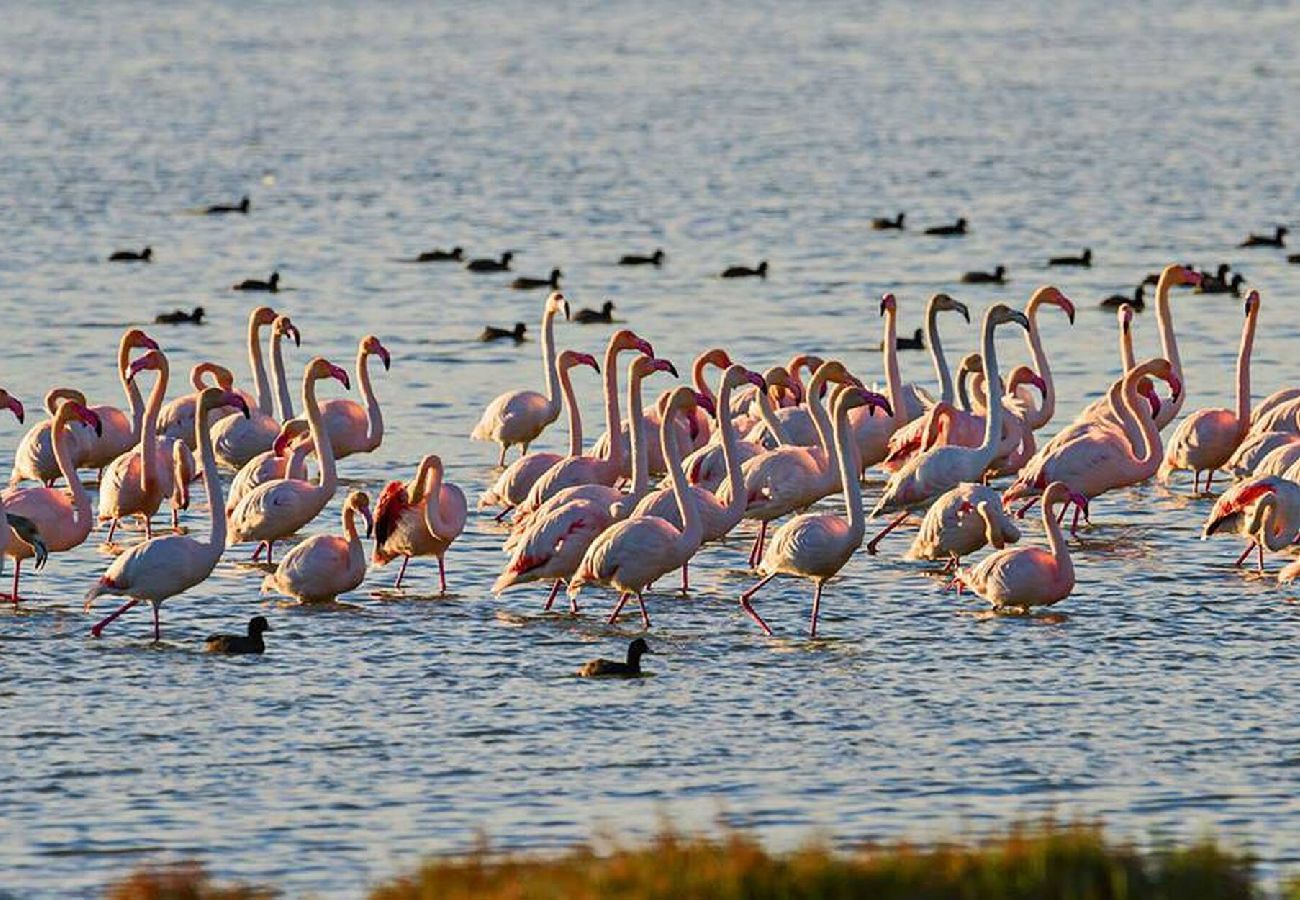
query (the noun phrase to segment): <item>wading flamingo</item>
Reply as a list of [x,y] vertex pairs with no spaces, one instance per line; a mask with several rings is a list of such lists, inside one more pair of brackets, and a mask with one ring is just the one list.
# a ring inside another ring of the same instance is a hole
[[1247,478],[1256,472],[1257,467],[1278,448],[1300,443],[1300,434],[1287,431],[1267,431],[1263,432],[1250,432],[1233,453],[1224,467],[1235,479]]
[[1074,326],[1076,311],[1072,301],[1054,286],[1048,285],[1036,290],[1027,303],[1024,311],[1029,323],[1026,338],[1034,370],[1041,379],[1042,402],[1037,407],[1033,404],[1030,393],[1026,391],[1016,392],[1025,422],[1031,431],[1038,431],[1049,423],[1055,414],[1056,396],[1055,385],[1037,321],[1038,310],[1045,305],[1056,306],[1065,313],[1071,326]]
[[10,600],[17,606],[20,596],[19,587],[22,561],[30,558],[68,551],[82,544],[88,536],[95,520],[89,495],[73,468],[67,424],[75,420],[83,422],[99,433],[100,421],[97,414],[84,405],[72,400],[64,400],[59,407],[52,428],[53,449],[61,471],[69,486],[67,490],[47,487],[11,488],[0,495],[7,516],[25,518],[44,543],[44,550],[24,539],[21,532],[13,531],[3,553],[16,561]]
[[569,317],[569,305],[563,294],[553,290],[545,301],[541,327],[544,376],[547,386],[546,396],[531,390],[509,391],[498,396],[488,404],[470,435],[472,439],[497,442],[501,447],[497,465],[504,468],[506,451],[512,446],[521,444],[521,455],[526,454],[529,446],[559,415],[561,408],[558,372],[555,365],[554,317],[562,313],[567,321]]
[[360,394],[364,404],[345,398],[328,399],[321,404],[326,431],[330,438],[336,461],[355,454],[373,452],[380,446],[384,433],[384,425],[379,403],[373,391],[368,364],[370,356],[377,356],[387,372],[391,366],[391,355],[375,335],[366,335],[360,342],[355,367]]
[[855,453],[854,440],[848,421],[849,410],[865,406],[875,406],[893,415],[884,396],[856,387],[838,388],[834,399],[833,439],[830,445],[833,465],[837,468],[844,493],[847,520],[835,514],[805,514],[795,517],[777,530],[759,565],[760,580],[740,597],[740,606],[768,635],[772,630],[751,606],[752,597],[779,573],[814,579],[815,584],[809,633],[812,638],[816,637],[821,596],[825,582],[837,574],[861,545],[864,536],[865,522],[857,468],[853,458]]
[[[61,474],[51,438],[53,423],[62,402],[69,400],[85,406],[87,402],[84,394],[79,390],[63,387],[50,389],[44,397],[44,406],[49,418],[36,424],[25,433],[16,450],[9,486],[13,487],[25,480],[37,481],[47,487],[52,487]],[[79,466],[94,439],[93,431],[82,422],[75,420],[66,427],[70,458],[75,468]]]
[[144,410],[144,404],[138,387],[127,378],[132,352],[137,349],[158,350],[158,344],[140,329],[128,329],[120,340],[117,359],[118,377],[128,401],[127,412],[110,405],[98,405],[89,407],[99,418],[103,426],[103,433],[92,439],[78,467],[100,470],[102,481],[102,471],[110,462],[133,448],[140,439]]
[[1041,512],[1048,545],[1046,550],[1039,547],[1017,547],[998,550],[972,568],[959,570],[952,584],[958,591],[967,588],[990,603],[995,610],[1013,610],[1026,613],[1033,607],[1053,605],[1069,596],[1075,585],[1074,569],[1057,516],[1057,505],[1070,502],[1087,512],[1088,498],[1073,492],[1063,482],[1053,482],[1044,492]]
[[1252,290],[1245,299],[1245,316],[1236,368],[1236,410],[1219,409],[1199,409],[1183,420],[1170,438],[1159,472],[1160,482],[1167,484],[1174,471],[1188,469],[1193,471],[1194,478],[1193,491],[1198,491],[1201,473],[1206,472],[1205,492],[1209,492],[1215,471],[1225,465],[1248,432],[1250,425],[1250,360],[1260,306],[1259,292]]
[[[39,569],[43,566],[48,552],[43,540],[35,530],[34,524],[24,520],[10,521],[10,517],[6,512],[2,498],[0,501],[0,574],[2,574],[5,554],[15,532],[32,546],[35,552],[35,568]],[[0,409],[7,409],[13,413],[21,425],[24,421],[25,411],[20,401],[7,393],[4,389],[0,389]],[[9,595],[0,594],[0,599],[8,599]],[[13,597],[17,596],[16,589]]]
[[305,459],[312,449],[309,426],[307,419],[297,418],[284,423],[271,448],[256,456],[241,468],[232,480],[226,502],[226,513],[230,514],[247,493],[259,485],[274,480],[286,478],[301,479],[305,477]]
[[903,392],[909,397],[906,407],[908,424],[891,434],[886,468],[891,470],[898,467],[919,448],[919,437],[924,429],[914,421],[937,402],[955,404],[954,383],[943,348],[938,325],[938,314],[945,311],[958,311],[969,325],[970,313],[966,305],[943,292],[931,296],[926,307],[926,340],[941,394],[936,402],[915,383],[904,384]]
[[196,442],[199,448],[205,491],[210,499],[211,529],[207,542],[179,534],[157,537],[134,546],[114,560],[85,598],[84,608],[88,613],[96,598],[104,594],[126,596],[129,600],[90,629],[93,636],[99,637],[106,626],[142,600],[152,605],[155,643],[161,639],[159,615],[161,604],[167,599],[191,589],[208,578],[220,559],[226,544],[226,521],[222,511],[221,487],[211,438],[208,413],[228,405],[247,414],[247,405],[241,396],[210,387],[201,394],[196,411]]
[[[778,446],[790,444],[776,415],[772,397],[782,391],[793,390],[793,384],[786,369],[780,365],[768,369],[762,376],[767,389],[759,392],[745,385],[742,391],[751,397],[755,415],[751,417],[748,411],[737,413],[734,399],[738,391],[732,391],[732,421],[738,435],[744,438],[737,443],[736,456],[742,465],[750,459],[767,451],[762,445],[750,437],[754,419],[761,421],[770,435],[774,436]],[[715,427],[709,444],[693,452],[683,462],[683,469],[692,485],[714,492],[728,475],[728,467],[719,432]]]
[[567,455],[548,452],[533,452],[522,456],[504,470],[489,489],[479,498],[478,509],[484,509],[499,505],[504,507],[495,520],[500,521],[526,498],[534,483],[552,466],[564,459],[581,456],[583,439],[581,423],[581,412],[575,398],[571,378],[571,369],[579,365],[588,366],[600,373],[599,365],[592,355],[569,350],[561,352],[555,364],[558,369],[562,395],[568,418],[569,446]]
[[[286,336],[292,337],[296,347],[301,345],[300,333],[287,316],[277,316],[272,319],[270,340],[273,370],[280,415],[279,421],[272,413],[270,397],[262,398],[262,385],[266,378],[262,363],[260,347],[250,342],[250,359],[258,385],[258,407],[250,417],[228,416],[215,423],[212,431],[215,450],[219,463],[237,471],[254,457],[270,448],[279,432],[281,421],[293,418],[283,363],[281,341]],[[261,310],[256,310],[250,319],[249,330],[249,341],[256,341],[258,335]]]
[[913,543],[905,555],[905,559],[945,561],[945,571],[955,570],[962,557],[975,552],[987,545],[999,549],[1019,541],[1020,531],[1011,516],[1005,512],[1000,494],[994,489],[983,484],[968,483],[959,485],[939,497],[927,510]]
[[[193,392],[167,402],[159,416],[159,432],[166,440],[182,440],[191,451],[198,449],[194,446],[195,436],[194,417],[199,395],[208,387],[215,386],[226,392],[233,392],[234,376],[230,370],[213,362],[201,362],[192,367],[189,377]],[[213,421],[222,416],[237,413],[235,409],[223,410],[210,413]],[[249,395],[239,392],[250,408],[256,405],[255,399]],[[209,385],[204,378],[211,376],[213,384]]]
[[414,479],[410,483],[390,482],[385,488],[376,507],[376,545],[372,560],[381,566],[401,555],[403,561],[393,588],[400,590],[410,557],[436,555],[439,567],[440,593],[446,594],[445,553],[463,530],[467,516],[467,505],[464,493],[455,485],[444,481],[444,467],[441,458],[435,455],[426,455],[420,462]]
[[1275,476],[1252,477],[1234,484],[1217,499],[1206,521],[1202,534],[1202,541],[1220,532],[1231,531],[1247,539],[1246,547],[1234,564],[1239,568],[1254,548],[1258,554],[1258,572],[1264,572],[1264,551],[1276,552],[1294,543],[1300,531],[1300,484]]
[[366,538],[370,537],[374,526],[368,495],[357,490],[347,496],[342,510],[343,536],[320,534],[311,537],[289,550],[281,560],[275,572],[265,577],[261,589],[262,593],[280,593],[308,603],[334,601],[339,595],[356,589],[364,580],[367,571],[366,556],[357,528],[356,518],[359,514],[366,523]]
[[331,445],[325,433],[323,419],[316,396],[316,381],[332,378],[340,382],[346,390],[351,386],[346,371],[317,356],[306,366],[302,387],[303,403],[320,469],[318,482],[314,484],[304,480],[286,478],[261,484],[244,496],[230,515],[229,545],[250,541],[260,542],[252,558],[256,561],[265,547],[268,565],[274,565],[272,554],[273,543],[293,534],[311,522],[331,500],[337,488],[337,472]]

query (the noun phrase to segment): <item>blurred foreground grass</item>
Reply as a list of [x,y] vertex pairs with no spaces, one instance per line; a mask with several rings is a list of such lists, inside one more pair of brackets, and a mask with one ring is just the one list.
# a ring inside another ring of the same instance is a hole
[[[788,854],[770,854],[755,840],[737,832],[717,838],[685,837],[667,830],[647,844],[599,853],[582,846],[557,856],[503,855],[484,851],[463,858],[431,860],[414,872],[379,885],[370,894],[372,900],[468,900],[637,900],[693,898],[762,900],[766,898],[856,898],[926,900],[997,898],[1004,900],[1112,900],[1282,897],[1300,900],[1300,879],[1279,887],[1259,883],[1251,856],[1208,839],[1193,844],[1144,850],[1107,838],[1099,825],[1043,822],[976,842],[869,846],[850,853],[837,853],[818,843]],[[274,886],[217,886],[196,863],[174,867],[141,869],[107,890],[110,900],[246,900],[277,896]]]

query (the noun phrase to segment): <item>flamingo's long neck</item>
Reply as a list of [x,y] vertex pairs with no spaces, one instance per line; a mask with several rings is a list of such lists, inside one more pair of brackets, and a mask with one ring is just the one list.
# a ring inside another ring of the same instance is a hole
[[[550,410],[546,420],[548,424],[558,418],[561,409],[559,373],[556,364],[556,354],[554,338],[554,319],[557,312],[548,308],[543,317],[542,326],[542,350],[544,373],[547,386],[547,398]],[[617,431],[611,431],[611,435],[616,435]]]
[[270,341],[272,358],[271,362],[281,422],[294,418],[290,393],[287,382],[282,350],[282,344],[283,334],[277,329],[273,329]]
[[1131,323],[1127,324],[1121,323],[1119,339],[1120,355],[1122,368],[1121,377],[1136,365],[1133,343]]
[[1250,427],[1251,401],[1250,374],[1250,364],[1259,308],[1257,303],[1247,316],[1243,328],[1237,363],[1237,385],[1236,408],[1238,441],[1244,438]]
[[1051,502],[1042,502],[1041,514],[1049,550],[1056,564],[1056,579],[1068,583],[1073,583],[1074,573],[1072,562],[1061,527],[1057,520],[1056,510],[1062,498],[1053,496]]
[[261,323],[255,318],[250,321],[248,329],[248,351],[251,371],[254,380],[256,400],[258,408],[261,412],[269,416],[274,413],[268,378],[264,364],[262,350],[260,344],[260,335]]
[[1140,423],[1129,406],[1125,392],[1127,375],[1111,383],[1107,390],[1106,397],[1106,402],[1114,414],[1134,455],[1138,455],[1143,442]]
[[770,396],[766,390],[756,391],[755,399],[758,405],[758,411],[759,417],[766,427],[767,431],[772,435],[779,445],[789,445],[790,439],[781,421],[776,415]]
[[309,372],[304,378],[302,390],[304,407],[320,469],[317,490],[328,497],[332,497],[337,487],[336,463],[331,441],[325,429],[323,417],[317,401],[315,386],[316,380]]
[[1026,417],[1026,423],[1031,430],[1037,430],[1047,424],[1054,416],[1056,399],[1054,383],[1047,356],[1042,341],[1037,321],[1037,311],[1044,301],[1037,292],[1030,300],[1026,311],[1029,327],[1026,333],[1026,338],[1034,368],[1039,376],[1043,379],[1044,387],[1041,407],[1035,409],[1030,405],[1030,413]]
[[363,553],[361,542],[355,519],[357,511],[349,505],[344,507],[342,514],[342,522],[344,535],[347,541],[350,555]]
[[830,421],[820,396],[827,380],[819,370],[810,381],[808,388],[807,401],[809,412],[817,434],[820,448],[824,451],[829,459],[832,453],[833,434]]
[[1144,471],[1159,463],[1162,452],[1162,448],[1159,432],[1149,405],[1141,397],[1138,390],[1141,374],[1136,369],[1123,379],[1123,404],[1127,411],[1124,427],[1133,449],[1134,465]]
[[195,419],[196,439],[200,452],[200,458],[205,491],[209,499],[210,507],[210,535],[206,547],[211,555],[219,558],[225,547],[227,536],[227,522],[224,513],[224,500],[210,430],[209,417],[201,402]]
[[[927,308],[927,314],[926,333],[933,365],[940,385],[941,400],[952,405],[954,398],[954,389],[953,380],[944,353],[938,327],[938,315],[940,311],[936,302],[932,299]],[[891,404],[897,405],[895,398],[891,396]]]
[[984,438],[979,449],[987,462],[991,462],[1002,436],[1003,403],[996,390],[1001,383],[996,353],[995,332],[995,323],[986,315],[983,339],[983,357],[987,406]]
[[684,553],[692,552],[700,543],[703,532],[697,497],[687,482],[681,465],[682,453],[682,440],[677,428],[679,411],[671,404],[666,411],[661,426],[661,446],[683,527],[676,540],[677,548]]
[[125,338],[120,342],[118,354],[118,368],[119,380],[128,399],[128,406],[131,416],[133,438],[138,441],[140,437],[144,412],[144,405],[140,390],[134,382],[128,379],[128,370],[130,363],[130,346]]
[[747,503],[747,493],[744,489],[742,465],[738,448],[738,437],[734,423],[729,415],[724,414],[724,410],[729,409],[732,387],[729,381],[724,377],[718,396],[717,408],[718,412],[718,426],[721,438],[722,450],[726,467],[726,478],[730,485],[730,493],[726,509],[728,516],[737,521],[742,517]]
[[833,426],[834,436],[834,454],[843,488],[849,527],[846,539],[850,546],[857,547],[863,540],[865,528],[865,514],[862,502],[856,454],[857,448],[853,433],[848,424],[848,406],[841,402],[836,406]]
[[[894,429],[902,427],[907,421],[907,414],[902,394],[902,382],[896,344],[896,324],[897,316],[896,307],[886,307],[885,317],[884,356],[886,383],[889,400],[893,410]],[[952,386],[950,377],[944,400],[951,401]]]
[[52,444],[59,470],[68,484],[75,511],[75,519],[80,525],[91,517],[90,497],[78,476],[71,454],[69,426],[75,416],[73,409],[65,402],[60,408],[53,423]]
[[[629,427],[629,439],[632,455],[632,474],[631,497],[640,498],[648,491],[649,475],[648,445],[642,395],[642,383],[643,377],[638,371],[638,359],[629,364],[628,383]],[[621,448],[621,436],[618,431],[611,431],[611,458],[615,447]],[[665,423],[660,423],[661,431]],[[621,456],[618,464],[621,467]]]
[[562,368],[559,373],[562,396],[567,415],[569,438],[569,445],[568,454],[571,458],[581,455],[583,439],[580,410],[577,404],[571,380],[571,370],[567,368]]
[[[1180,382],[1185,383],[1173,325],[1170,304],[1170,292],[1173,285],[1174,267],[1169,267],[1161,274],[1156,287],[1156,301],[1157,325],[1159,330],[1163,357],[1171,363],[1172,373]],[[1156,420],[1157,428],[1163,428],[1175,419],[1181,410],[1186,393],[1184,389],[1167,404],[1162,405]]]
[[312,448],[311,441],[301,440],[290,446],[285,465],[284,477],[288,479],[305,480],[306,465],[305,461]]
[[1277,497],[1271,493],[1260,498],[1255,507],[1247,533],[1258,539],[1271,552],[1276,552],[1290,546],[1292,535],[1276,527],[1277,509]]
[[427,493],[430,473],[434,467],[432,460],[426,457],[422,459],[413,478],[407,485],[409,504],[416,505],[422,502]]
[[[608,461],[611,468],[616,471],[621,471],[623,463],[623,446],[621,436],[621,417],[618,398],[618,386],[617,371],[619,347],[612,342],[606,351],[604,359],[604,396],[606,427],[609,440]],[[634,415],[631,421],[633,427],[639,419],[639,415]]]
[[444,521],[441,514],[441,489],[444,479],[444,472],[441,465],[434,465],[429,468],[428,484],[424,510],[425,524],[432,535],[441,536],[449,534],[452,530],[450,524]]
[[383,440],[384,426],[380,405],[373,390],[368,362],[369,355],[364,348],[357,353],[356,368],[359,390],[366,409],[367,423],[366,445],[376,449]]
[[706,396],[711,401],[716,402],[717,398],[709,386],[705,377],[705,371],[710,362],[707,355],[702,355],[694,361],[692,369],[692,381],[697,392]]
[[963,368],[959,376],[957,386],[957,391],[960,407],[965,412],[970,413],[974,412],[974,406],[968,388],[968,383],[973,373]]
[[141,460],[141,487],[147,494],[152,490],[159,476],[157,462],[157,422],[165,397],[169,375],[168,364],[163,360],[158,370],[157,379],[151,391],[144,417],[140,442]]

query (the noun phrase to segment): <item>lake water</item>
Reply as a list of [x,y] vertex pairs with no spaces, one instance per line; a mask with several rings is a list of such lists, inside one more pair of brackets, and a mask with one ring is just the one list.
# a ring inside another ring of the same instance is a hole
[[[506,388],[539,386],[538,347],[476,344],[483,324],[537,323],[542,294],[506,290],[504,278],[388,261],[436,245],[463,244],[473,256],[514,249],[523,275],[561,267],[575,307],[614,299],[618,315],[681,367],[715,342],[758,369],[805,349],[841,358],[870,381],[880,376],[878,294],[895,290],[905,331],[919,324],[925,296],[946,288],[981,310],[1054,279],[1081,307],[1074,329],[1050,311],[1041,320],[1061,392],[1058,425],[1103,389],[1116,372],[1113,317],[1094,304],[1171,260],[1237,264],[1264,293],[1255,364],[1256,396],[1300,381],[1294,296],[1300,275],[1279,250],[1234,250],[1244,233],[1296,221],[1300,6],[1158,3],[1130,11],[1099,3],[966,4],[509,2],[468,8],[419,4],[9,3],[0,32],[0,324],[0,382],[38,414],[42,393],[58,382],[84,387],[94,402],[123,402],[112,366],[118,327],[179,306],[205,305],[212,324],[202,329],[152,329],[180,373],[203,357],[230,363],[248,384],[242,336],[250,301],[227,286],[278,269],[290,291],[273,298],[304,334],[291,371],[318,353],[350,366],[358,337],[372,330],[393,350],[393,371],[375,375],[390,430],[380,451],[343,462],[342,476],[374,493],[436,451],[473,501],[492,476],[495,449],[466,438],[484,403]],[[635,840],[666,818],[688,829],[735,822],[780,849],[822,832],[842,842],[976,832],[1047,812],[1098,816],[1123,836],[1222,834],[1250,845],[1274,867],[1294,866],[1300,842],[1300,697],[1286,686],[1300,661],[1296,593],[1231,568],[1236,544],[1195,540],[1209,504],[1180,487],[1125,490],[1094,502],[1094,528],[1073,544],[1080,585],[1054,618],[984,620],[901,556],[901,537],[878,559],[859,554],[827,591],[821,641],[805,641],[810,586],[787,580],[759,597],[779,637],[764,639],[734,604],[746,584],[744,538],[699,555],[692,598],[653,597],[653,679],[611,685],[570,677],[583,659],[620,653],[636,621],[605,627],[606,597],[588,592],[588,616],[541,615],[542,589],[490,597],[501,534],[477,513],[448,557],[452,596],[436,599],[436,565],[415,561],[405,595],[388,592],[395,568],[376,570],[344,610],[291,609],[257,596],[261,573],[240,565],[251,547],[232,551],[205,586],[165,605],[163,645],[152,647],[148,611],[133,611],[94,641],[80,598],[106,565],[98,536],[27,581],[28,603],[0,613],[0,887],[22,895],[89,892],[142,861],[202,857],[219,876],[276,882],[294,894],[349,895],[431,853],[463,851],[484,834],[499,848],[557,848],[602,832]],[[1183,292],[1174,301],[1192,408],[1230,403],[1240,302]],[[264,659],[219,659],[199,653],[204,634],[240,629],[257,612],[274,624]],[[968,216],[972,234],[955,242],[869,231],[869,218],[904,209],[916,227]],[[1011,285],[957,289],[961,271],[1007,264]],[[599,353],[609,330],[562,324],[560,344]],[[191,209],[252,194],[252,216],[198,217]],[[723,266],[770,260],[768,281],[719,282]],[[1047,256],[1094,249],[1093,269],[1047,272]],[[619,254],[666,249],[663,270],[618,269]],[[150,244],[153,266],[107,265],[109,251]],[[590,434],[598,430],[595,378],[577,374]],[[953,353],[974,348],[975,329],[945,321]],[[932,384],[927,357],[906,354],[904,376]],[[1137,321],[1140,357],[1156,348],[1150,312]],[[3,422],[3,471],[22,431]],[[1001,343],[1007,366],[1025,356],[1019,337]],[[339,497],[314,528],[336,532]]]

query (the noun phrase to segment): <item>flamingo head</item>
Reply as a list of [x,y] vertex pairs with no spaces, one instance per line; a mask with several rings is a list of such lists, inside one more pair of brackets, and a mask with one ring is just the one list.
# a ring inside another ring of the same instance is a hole
[[371,509],[369,496],[365,492],[355,491],[348,496],[345,507],[354,511],[362,516],[366,523],[365,537],[370,539],[374,530],[374,519]]
[[544,316],[563,314],[566,320],[570,320],[570,308],[567,299],[563,293],[557,290],[550,293],[547,298],[544,309]]
[[628,350],[635,350],[649,357],[654,357],[653,346],[629,329],[621,329],[610,338],[609,351],[615,353]]
[[837,411],[863,407],[868,408],[870,415],[874,416],[876,408],[884,411],[886,416],[892,417],[893,413],[892,408],[887,399],[882,395],[864,388],[859,385],[850,385],[841,389],[837,398]]
[[[774,392],[778,394],[783,391],[788,391],[794,396],[796,404],[803,401],[802,388],[797,381],[793,380],[785,367],[775,366],[768,369],[763,375],[770,397]],[[772,400],[779,402],[779,395]]]
[[345,390],[350,389],[350,380],[346,371],[340,367],[333,364],[321,357],[317,357],[308,364],[307,375],[312,380],[334,379],[340,382]]
[[166,359],[160,350],[152,350],[131,362],[128,372],[128,381],[133,381],[140,372],[146,370],[160,371],[166,366]]
[[1244,314],[1248,317],[1257,312],[1259,308],[1261,300],[1258,290],[1252,289],[1246,297],[1244,305]]
[[897,301],[895,296],[892,292],[888,292],[882,295],[879,306],[879,312],[882,317],[888,312],[892,313],[897,311]]
[[1117,314],[1121,330],[1126,334],[1131,330],[1131,324],[1135,315],[1135,308],[1126,302],[1119,307]]
[[1082,494],[1076,491],[1070,490],[1067,494],[1069,501],[1075,504],[1081,511],[1085,520],[1090,520],[1089,498]]
[[1230,490],[1217,501],[1203,531],[1202,540],[1214,534],[1231,518],[1262,498],[1276,493],[1277,485],[1270,480],[1262,480],[1254,483],[1245,483]]
[[276,317],[273,323],[273,334],[282,337],[287,336],[292,338],[296,347],[301,347],[301,336],[298,329],[286,314]]
[[378,337],[374,335],[368,335],[362,340],[361,349],[362,353],[366,355],[374,355],[379,357],[386,371],[391,370],[391,356],[387,348],[383,345]]
[[703,392],[695,391],[694,394],[697,408],[704,410],[710,416],[715,416],[717,412],[716,402],[712,398]]
[[733,364],[728,352],[721,348],[714,348],[704,352],[696,359],[696,366],[702,368],[706,365],[710,365],[721,370],[725,370]]
[[732,364],[727,368],[723,378],[723,386],[733,389],[748,383],[753,385],[761,391],[769,387],[763,376],[742,366]]
[[672,362],[666,359],[649,356],[643,356],[636,359],[632,365],[633,377],[644,378],[656,372],[669,372],[675,377],[679,377],[676,369]]
[[590,367],[599,373],[600,369],[596,359],[590,354],[567,350],[561,353],[557,360],[557,366],[563,371],[580,365]]
[[1153,418],[1159,415],[1159,412],[1162,406],[1162,402],[1154,385],[1149,378],[1142,378],[1138,383],[1137,389],[1139,394],[1147,400],[1151,408],[1151,413]]
[[1046,394],[1047,389],[1045,380],[1028,365],[1019,365],[1012,370],[1007,382],[1007,393],[1010,397],[1015,394],[1018,387],[1023,386],[1032,386],[1037,388],[1042,394]]
[[822,363],[817,369],[813,376],[812,382],[817,384],[822,391],[819,396],[824,395],[827,383],[846,384],[861,386],[861,382],[847,370],[843,363],[837,360],[831,360]]
[[267,326],[273,325],[276,319],[276,313],[272,308],[265,306],[261,306],[254,309],[250,314],[250,327],[256,329]]
[[[1075,322],[1076,309],[1073,303],[1064,293],[1054,286],[1046,286],[1039,289],[1030,301],[1032,305],[1047,304],[1055,305],[1065,312],[1071,325]],[[1033,303],[1037,299],[1037,304]]]
[[103,428],[100,416],[94,411],[83,404],[69,399],[60,409],[66,408],[70,410],[70,417],[77,419],[93,429],[97,436],[102,436]]
[[998,303],[989,308],[985,316],[986,327],[1009,323],[1014,323],[1029,331],[1029,321],[1023,313],[1013,309],[1006,304]]
[[814,373],[824,362],[821,357],[814,355],[801,353],[793,356],[786,368],[791,376],[795,381],[799,381],[799,374],[800,370],[805,368]]
[[15,416],[20,424],[24,422],[25,418],[25,411],[23,405],[17,398],[10,395],[2,389],[0,389],[0,408],[9,409]]
[[159,345],[142,330],[137,328],[132,328],[125,333],[122,340],[123,348],[127,350],[138,349],[142,349],[155,350],[159,349]]
[[198,405],[198,410],[200,417],[209,411],[225,407],[229,407],[239,410],[247,420],[251,414],[247,400],[240,393],[224,390],[218,387],[211,387],[204,390],[200,395]]
[[696,392],[691,388],[682,386],[672,390],[669,394],[664,409],[664,421],[666,422],[669,416],[676,414],[689,412],[697,407]]
[[290,446],[305,434],[309,434],[309,425],[305,418],[296,418],[288,421],[283,424],[272,446],[273,453],[278,457],[282,457],[287,453]]
[[1163,270],[1160,280],[1170,279],[1170,283],[1176,285],[1197,286],[1201,284],[1202,280],[1201,274],[1191,267],[1177,264],[1172,264]]
[[971,320],[970,313],[968,307],[963,303],[955,299],[946,293],[938,293],[933,295],[930,301],[930,306],[937,311],[955,311],[960,313],[968,324]]

